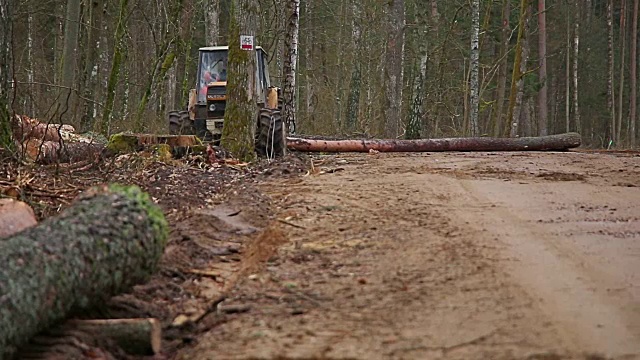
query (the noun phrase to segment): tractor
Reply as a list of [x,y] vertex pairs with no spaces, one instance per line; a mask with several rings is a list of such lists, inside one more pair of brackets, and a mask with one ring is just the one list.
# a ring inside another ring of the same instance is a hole
[[[196,88],[189,91],[189,103],[186,111],[170,111],[168,115],[170,133],[176,135],[196,135],[205,142],[218,143],[222,135],[227,95],[227,76],[228,46],[200,47],[197,75]],[[265,156],[272,156],[284,153],[286,145],[285,131],[281,113],[280,89],[271,86],[268,70],[267,55],[263,48],[258,46],[254,52],[256,57],[256,66],[254,96],[256,100],[256,105],[259,109],[256,121],[256,130],[255,147],[258,154]],[[292,131],[292,123],[288,131]]]

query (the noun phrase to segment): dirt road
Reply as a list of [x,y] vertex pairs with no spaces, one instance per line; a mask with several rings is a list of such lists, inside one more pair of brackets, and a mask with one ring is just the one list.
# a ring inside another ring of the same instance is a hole
[[256,239],[243,256],[244,270],[230,292],[228,303],[250,305],[250,311],[230,317],[177,356],[184,359],[553,359],[640,358],[640,156],[632,154],[571,153],[492,153],[397,155],[353,155],[323,158],[315,169],[318,173],[285,182],[279,181],[261,186],[277,206],[279,222]]

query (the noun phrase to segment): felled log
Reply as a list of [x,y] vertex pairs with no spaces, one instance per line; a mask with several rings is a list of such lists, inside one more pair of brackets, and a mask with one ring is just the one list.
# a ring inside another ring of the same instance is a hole
[[161,351],[161,324],[157,319],[149,318],[140,318],[136,319],[111,319],[89,320],[71,320],[64,324],[63,329],[66,331],[80,331],[96,337],[106,337],[112,339],[122,350],[131,355],[154,355]]
[[23,202],[12,199],[0,199],[0,239],[7,237],[37,224],[37,221],[33,210],[30,206]]
[[44,141],[36,139],[28,139],[21,143],[17,143],[16,147],[21,150],[26,159],[42,164],[49,164],[56,163],[71,162],[89,159],[97,159],[101,154],[105,147],[103,144],[90,142],[73,142],[51,141]]
[[568,133],[541,137],[497,138],[482,137],[470,138],[421,139],[415,140],[382,140],[378,139],[364,140],[317,140],[298,138],[287,138],[287,147],[292,150],[311,152],[368,152],[372,151],[387,152],[432,152],[455,151],[562,151],[580,146],[582,137],[576,133]]
[[9,354],[35,334],[72,313],[101,304],[109,298],[147,280],[154,271],[163,252],[167,236],[167,224],[162,213],[139,188],[112,185],[94,188],[82,194],[71,207],[62,212],[59,216],[45,220],[38,225],[8,238],[0,242],[0,328],[0,358]]

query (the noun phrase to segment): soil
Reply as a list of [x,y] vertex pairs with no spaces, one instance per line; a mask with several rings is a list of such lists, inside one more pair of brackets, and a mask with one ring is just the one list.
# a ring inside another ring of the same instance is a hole
[[[72,191],[106,179],[102,175],[140,185],[154,197],[166,213],[173,229],[160,271],[150,282],[114,299],[109,306],[85,317],[121,317],[150,316],[162,319],[164,346],[157,359],[640,359],[640,154],[632,152],[576,152],[554,153],[477,153],[365,154],[304,157],[298,156],[250,167],[147,163],[137,168],[130,161],[72,176],[58,174],[57,180],[30,172],[18,186],[22,197],[30,200],[40,217],[49,216],[57,203],[61,209],[72,199]],[[97,343],[89,345],[105,351],[95,358],[128,358],[120,351]],[[0,187],[18,183],[12,175]]]

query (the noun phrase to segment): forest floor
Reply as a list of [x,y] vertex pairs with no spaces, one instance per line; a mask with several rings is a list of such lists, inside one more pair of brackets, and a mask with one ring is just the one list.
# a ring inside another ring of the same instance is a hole
[[[640,359],[640,153],[574,151],[562,153],[477,153],[365,154],[304,157],[296,156],[251,168],[219,167],[212,170],[189,167],[146,166],[143,171],[105,170],[112,180],[137,183],[150,192],[166,213],[173,228],[159,275],[128,294],[115,298],[103,316],[153,316],[163,320],[165,349],[156,359],[632,359]],[[22,184],[33,196],[30,202],[44,218],[37,201],[57,201],[51,193],[70,198],[71,179],[46,186]],[[106,180],[95,176],[82,184]]]

